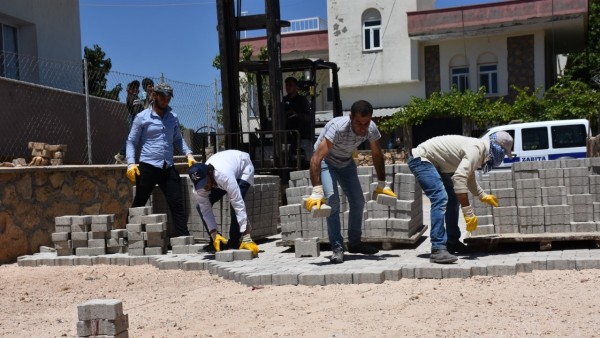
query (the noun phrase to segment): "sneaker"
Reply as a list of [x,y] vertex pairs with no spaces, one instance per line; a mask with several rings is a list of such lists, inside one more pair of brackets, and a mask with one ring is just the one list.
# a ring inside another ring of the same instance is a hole
[[456,261],[457,261],[457,257],[451,254],[445,249],[432,249],[431,251],[430,258],[430,262],[434,263],[445,264],[452,263]]
[[475,250],[472,248],[459,241],[460,242],[454,243],[447,243],[446,248],[447,246],[447,251],[452,254],[469,254],[474,252]]
[[342,247],[335,247],[333,250],[332,255],[330,259],[330,262],[334,264],[338,264],[343,263],[344,255],[344,251]]
[[380,251],[375,247],[361,242],[357,245],[351,246],[350,244],[348,247],[348,252],[351,253],[358,253],[368,255],[372,255],[377,253]]
[[125,157],[123,154],[122,154],[119,153],[114,156],[115,162],[115,164],[127,164]]

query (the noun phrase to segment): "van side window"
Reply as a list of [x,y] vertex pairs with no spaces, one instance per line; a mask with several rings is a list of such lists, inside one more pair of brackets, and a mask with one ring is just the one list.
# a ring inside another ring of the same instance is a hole
[[540,127],[536,128],[526,128],[521,130],[522,136],[522,148],[524,151],[529,150],[541,150],[549,148],[548,135],[548,131],[547,127]]
[[555,126],[551,127],[552,141],[553,148],[561,148],[582,147],[586,147],[586,131],[584,125],[566,125],[562,126]]

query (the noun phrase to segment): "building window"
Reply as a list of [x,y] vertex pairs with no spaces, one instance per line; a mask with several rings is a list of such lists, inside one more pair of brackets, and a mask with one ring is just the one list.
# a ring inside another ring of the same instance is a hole
[[378,10],[370,9],[365,11],[363,15],[363,50],[366,51],[381,50],[381,16]]
[[486,94],[489,95],[494,94],[498,94],[498,80],[497,65],[479,65],[479,79],[480,83],[479,86],[482,87],[482,86],[486,88]]
[[468,67],[456,67],[451,69],[451,85],[456,87],[460,92],[465,92],[469,87],[469,71]]
[[0,76],[15,79],[19,79],[18,49],[17,38],[17,28],[8,25],[0,24]]

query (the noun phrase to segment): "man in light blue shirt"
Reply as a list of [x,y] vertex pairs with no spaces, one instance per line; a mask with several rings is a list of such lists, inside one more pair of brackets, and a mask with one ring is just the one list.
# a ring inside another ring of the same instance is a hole
[[[165,83],[159,83],[153,90],[154,101],[148,108],[136,115],[127,140],[127,147],[126,156],[128,165],[127,176],[136,186],[136,194],[131,207],[144,206],[151,195],[154,187],[158,184],[166,199],[172,215],[176,236],[188,236],[189,232],[186,223],[185,212],[182,195],[180,174],[175,170],[173,155],[175,146],[187,155],[189,167],[195,162],[192,152],[182,138],[179,121],[177,115],[173,113],[169,105],[170,101],[173,96],[173,90],[171,86]],[[138,166],[135,160],[135,152],[139,145],[141,149]]]

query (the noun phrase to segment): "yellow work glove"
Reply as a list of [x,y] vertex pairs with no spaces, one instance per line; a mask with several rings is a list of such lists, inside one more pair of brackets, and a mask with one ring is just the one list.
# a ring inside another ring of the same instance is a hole
[[250,234],[249,234],[242,236],[242,240],[239,249],[242,250],[248,250],[252,252],[253,257],[257,257],[258,256],[259,248],[257,244],[252,240]]
[[196,163],[195,158],[194,160],[193,154],[189,153],[191,154],[187,154],[187,159],[188,167],[190,167],[194,164]]
[[229,241],[216,231],[212,232],[211,233],[211,237],[213,241],[213,248],[214,246],[216,252],[222,251],[221,250],[221,244],[226,245],[228,242]]
[[480,199],[480,201],[494,207],[498,207],[498,202],[496,196],[491,194],[484,194]]
[[462,210],[466,224],[466,230],[469,232],[475,231],[478,225],[478,219],[476,215],[474,213],[473,207],[471,206],[465,206],[467,207],[462,207]]
[[129,164],[127,168],[126,177],[133,183],[135,183],[136,177],[140,175],[140,172],[137,164]]
[[306,210],[311,211],[313,206],[316,206],[316,209],[320,209],[322,204],[326,204],[326,200],[324,196],[322,184],[317,186],[314,186],[312,190],[312,194],[307,198],[304,201],[304,205]]
[[389,183],[385,181],[378,181],[378,185],[372,195],[372,200],[376,200],[378,195],[382,194],[397,198],[397,196],[392,190],[390,187]]

